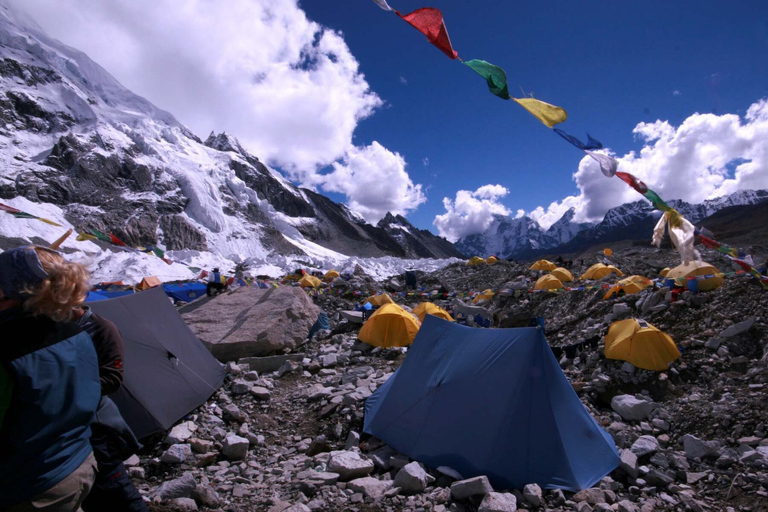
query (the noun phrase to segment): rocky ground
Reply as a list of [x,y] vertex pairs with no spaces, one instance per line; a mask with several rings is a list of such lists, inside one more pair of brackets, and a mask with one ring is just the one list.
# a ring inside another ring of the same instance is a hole
[[[484,304],[499,326],[519,326],[533,317],[545,317],[547,339],[556,348],[577,344],[599,335],[598,348],[583,347],[569,358],[564,353],[559,364],[591,415],[612,435],[621,455],[621,465],[594,488],[575,493],[540,489],[535,483],[522,489],[493,489],[483,476],[461,482],[399,454],[362,432],[365,399],[393,373],[405,356],[406,350],[375,349],[357,340],[358,326],[343,321],[337,311],[351,308],[370,291],[402,292],[402,278],[379,283],[358,274],[348,290],[357,289],[359,296],[324,294],[313,299],[331,318],[331,329],[287,355],[229,363],[226,384],[205,404],[175,427],[168,436],[148,441],[143,451],[129,462],[129,470],[153,510],[310,511],[517,511],[755,511],[768,510],[768,327],[768,293],[750,276],[730,276],[720,289],[693,295],[688,292],[672,303],[666,288],[605,300],[603,289],[530,294],[527,281],[539,275],[527,269],[528,263],[501,262],[493,266],[452,265],[432,274],[416,276],[425,291],[459,292],[509,289]],[[639,316],[671,335],[685,353],[664,372],[650,372],[604,357],[602,336],[613,320]],[[626,273],[655,277],[661,268],[677,264],[672,250],[630,245],[616,250],[611,261]],[[594,253],[575,258],[574,276],[596,261]],[[727,260],[709,251],[704,257],[725,272],[734,270]],[[395,297],[400,304],[413,307],[425,297]],[[591,285],[613,283],[616,278],[608,277]]]

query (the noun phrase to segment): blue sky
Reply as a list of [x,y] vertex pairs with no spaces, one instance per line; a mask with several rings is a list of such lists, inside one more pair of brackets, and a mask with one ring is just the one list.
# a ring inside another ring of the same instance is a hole
[[[516,104],[491,95],[482,79],[462,63],[450,60],[407,23],[368,0],[335,2],[276,0],[185,3],[184,9],[171,0],[137,0],[124,4],[94,0],[4,0],[28,11],[49,34],[87,53],[131,89],[170,112],[204,139],[211,130],[232,132],[254,154],[300,183],[354,207],[374,223],[387,211],[402,213],[416,226],[454,239],[487,228],[492,213],[529,214],[547,227],[572,206],[581,220],[599,220],[608,208],[640,197],[618,180],[603,178],[595,164]],[[490,2],[393,0],[389,5],[405,14],[421,7],[441,8],[453,46],[462,59],[483,59],[506,70],[512,96],[530,95],[566,109],[570,118],[558,127],[584,140],[587,132],[602,142],[624,170],[637,175],[664,198],[698,201],[746,188],[768,188],[768,40],[768,3],[750,2]]]
[[[600,2],[487,2],[398,0],[389,4],[403,14],[428,5],[441,9],[453,46],[463,60],[482,59],[505,68],[513,96],[524,92],[567,109],[570,118],[559,127],[584,140],[587,131],[620,155],[642,147],[631,131],[640,122],[661,119],[677,125],[695,112],[744,114],[748,106],[768,93],[768,5],[761,2]],[[386,107],[359,125],[356,135],[362,144],[373,139],[406,157],[409,173],[416,182],[427,184],[428,203],[407,217],[418,227],[429,227],[442,208],[441,198],[453,196],[458,188],[472,190],[489,183],[500,184],[511,191],[502,202],[512,210],[530,210],[577,192],[571,177],[583,155],[512,102],[493,97],[480,77],[457,61],[451,61],[402,20],[366,1],[344,2],[343,8],[330,8],[326,2],[307,1],[300,4],[312,19],[342,32],[373,90],[386,102]]]

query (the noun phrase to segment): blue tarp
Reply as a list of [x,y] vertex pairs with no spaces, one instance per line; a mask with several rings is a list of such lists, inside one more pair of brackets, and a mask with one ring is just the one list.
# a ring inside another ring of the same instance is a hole
[[89,293],[89,298],[95,293],[102,298],[96,300],[101,300],[114,298],[128,295],[136,293],[131,289],[128,290],[115,290],[117,291],[99,290],[93,293],[93,291]]
[[190,283],[172,284],[163,284],[162,286],[166,294],[175,300],[189,303],[206,295],[206,285],[199,282],[188,282]]
[[612,439],[588,413],[564,375],[539,327],[508,329],[481,329],[466,327],[427,315],[401,367],[366,401],[364,431],[378,437],[400,452],[431,467],[449,466],[466,478],[485,474],[496,489],[518,489],[535,482],[543,487],[575,491],[591,487],[619,465],[619,457]]
[[89,293],[87,297],[86,298],[85,302],[92,302],[97,301],[106,300],[110,297],[104,296],[103,292],[99,292],[89,291]]

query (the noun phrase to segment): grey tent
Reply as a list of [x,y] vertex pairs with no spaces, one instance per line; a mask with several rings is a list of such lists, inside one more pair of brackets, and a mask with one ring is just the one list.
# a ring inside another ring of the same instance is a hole
[[113,299],[89,303],[94,312],[116,324],[122,335],[125,349],[123,387],[111,396],[118,406],[123,416],[139,439],[159,431],[168,429],[177,421],[202,404],[222,385],[225,373],[223,366],[215,359],[190,329],[172,305],[161,287],[156,287],[142,292]]

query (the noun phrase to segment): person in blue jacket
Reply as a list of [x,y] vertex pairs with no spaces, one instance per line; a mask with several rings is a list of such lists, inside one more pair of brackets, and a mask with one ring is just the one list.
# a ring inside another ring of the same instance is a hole
[[91,436],[90,424],[99,403],[101,392],[97,354],[90,336],[72,321],[72,310],[83,302],[88,292],[88,274],[84,266],[66,261],[57,251],[33,246],[12,248],[0,253],[0,331],[2,335],[0,346],[0,510],[15,512],[35,511],[66,512],[78,510],[89,491],[95,478],[96,463],[89,440]]

